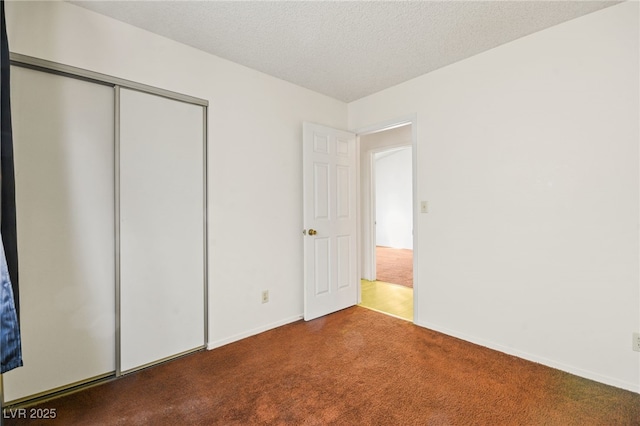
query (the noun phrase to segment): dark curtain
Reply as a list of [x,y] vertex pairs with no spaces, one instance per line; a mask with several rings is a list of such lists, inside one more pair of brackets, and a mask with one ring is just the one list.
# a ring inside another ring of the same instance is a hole
[[0,194],[1,211],[0,222],[0,237],[1,241],[0,256],[0,374],[22,365],[21,343],[19,325],[17,237],[16,222],[15,189],[12,130],[10,104],[10,64],[5,15],[5,0],[0,0],[0,18],[1,28],[0,33],[1,41],[0,45],[1,73],[0,98],[1,116],[0,165],[0,177],[1,181]]

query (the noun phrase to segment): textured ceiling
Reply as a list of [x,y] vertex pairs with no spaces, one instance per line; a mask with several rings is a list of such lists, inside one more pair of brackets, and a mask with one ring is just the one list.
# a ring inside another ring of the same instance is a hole
[[346,102],[355,100],[529,34],[617,3],[610,1],[395,1],[388,2],[348,1],[72,1],[72,3],[307,88]]

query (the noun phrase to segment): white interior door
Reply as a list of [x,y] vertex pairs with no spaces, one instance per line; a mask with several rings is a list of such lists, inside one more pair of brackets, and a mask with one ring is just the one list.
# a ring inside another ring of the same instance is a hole
[[120,92],[120,339],[120,372],[128,372],[204,346],[205,286],[205,263],[204,132],[204,112],[203,107],[122,88]]
[[358,297],[357,244],[357,155],[355,134],[305,122],[303,128],[304,227],[304,271],[305,277],[304,290],[304,319],[310,320],[356,304]]
[[24,366],[3,374],[5,402],[8,402],[113,373],[115,369],[115,303],[114,144],[114,88],[80,80],[19,67],[12,67],[12,97],[16,182],[17,226],[19,256],[21,329]]

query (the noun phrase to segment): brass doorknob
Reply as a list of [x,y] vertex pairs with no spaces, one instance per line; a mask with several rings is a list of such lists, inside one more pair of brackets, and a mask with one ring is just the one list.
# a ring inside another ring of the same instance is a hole
[[313,229],[309,229],[308,234],[312,236],[317,234],[317,231]]

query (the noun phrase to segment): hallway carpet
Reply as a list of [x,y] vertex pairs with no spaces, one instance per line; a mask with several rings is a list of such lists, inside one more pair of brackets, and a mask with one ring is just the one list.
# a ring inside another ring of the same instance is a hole
[[401,285],[413,288],[413,251],[409,249],[403,249],[380,246],[376,246],[376,280]]
[[46,425],[409,425],[640,425],[640,395],[587,380],[419,327],[408,322],[359,307],[353,307],[309,322],[300,321],[209,351],[201,352],[64,397],[46,402],[35,408],[55,408],[57,417],[51,420],[5,420],[6,426],[36,424]]

